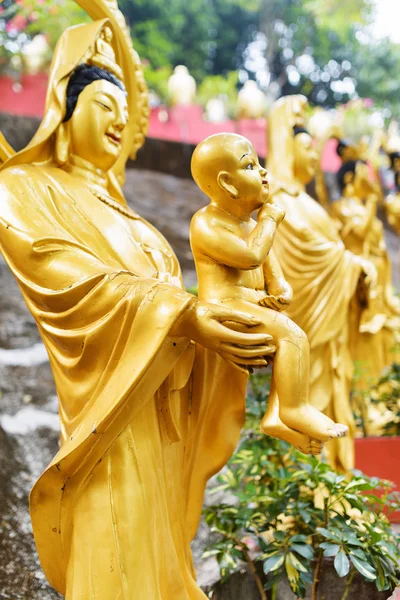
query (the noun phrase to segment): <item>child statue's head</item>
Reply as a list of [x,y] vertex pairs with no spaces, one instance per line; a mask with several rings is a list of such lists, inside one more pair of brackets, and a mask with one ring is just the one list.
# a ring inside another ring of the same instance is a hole
[[217,204],[223,204],[225,209],[229,211],[229,203],[233,202],[242,204],[245,209],[253,211],[260,207],[268,200],[269,188],[267,177],[267,171],[260,164],[256,153],[250,141],[242,136],[231,133],[220,133],[208,137],[197,146],[192,157],[191,168],[193,178],[202,191]]

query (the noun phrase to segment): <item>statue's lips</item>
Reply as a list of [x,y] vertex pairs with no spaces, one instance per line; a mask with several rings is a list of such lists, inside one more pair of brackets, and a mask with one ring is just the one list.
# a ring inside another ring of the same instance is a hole
[[263,185],[268,185],[268,180],[267,179],[263,179],[262,182]]
[[106,135],[110,140],[110,141],[116,145],[120,145],[121,141],[121,137],[118,136],[112,133],[107,133]]

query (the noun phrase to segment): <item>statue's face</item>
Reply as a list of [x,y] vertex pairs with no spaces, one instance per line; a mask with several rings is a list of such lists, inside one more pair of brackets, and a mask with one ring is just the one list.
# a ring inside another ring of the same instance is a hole
[[249,204],[248,208],[254,210],[260,207],[267,201],[269,194],[269,186],[266,169],[260,166],[257,154],[253,146],[248,141],[234,145],[235,164],[231,172],[232,182],[238,193],[238,198],[244,203]]
[[[303,132],[297,134],[294,138],[294,177],[304,185],[305,185],[311,181],[315,174],[317,163],[317,153],[314,147],[312,137],[307,133]],[[286,160],[283,156],[281,160]]]
[[128,111],[126,94],[114,84],[104,80],[98,80],[88,85],[81,93],[72,117],[68,122],[70,137],[71,150],[73,154],[92,163],[95,167],[105,171],[111,169],[119,157],[122,146],[122,135],[128,121]]

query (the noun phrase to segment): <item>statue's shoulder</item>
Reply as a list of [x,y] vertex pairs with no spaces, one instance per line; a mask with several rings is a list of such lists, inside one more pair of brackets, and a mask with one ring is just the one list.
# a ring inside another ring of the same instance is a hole
[[20,186],[27,185],[31,186],[37,183],[42,183],[45,178],[45,168],[39,165],[27,164],[22,164],[20,165],[14,165],[5,168],[0,171],[0,184],[2,188],[7,187],[10,185],[22,185]]
[[10,214],[19,214],[29,202],[29,206],[42,205],[48,194],[48,188],[51,183],[43,167],[30,164],[22,164],[20,165],[12,165],[1,170],[0,173],[0,203],[4,210],[1,211],[1,216],[5,215],[5,207],[7,206]]

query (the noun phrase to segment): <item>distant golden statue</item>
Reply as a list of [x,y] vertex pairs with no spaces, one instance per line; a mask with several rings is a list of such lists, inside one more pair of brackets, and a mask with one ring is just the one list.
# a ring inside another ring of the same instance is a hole
[[[321,442],[344,435],[348,431],[347,427],[335,423],[309,404],[309,347],[306,335],[294,322],[279,312],[290,304],[293,292],[285,279],[272,249],[275,234],[285,214],[282,208],[268,202],[269,190],[266,170],[260,166],[256,152],[247,138],[234,134],[217,134],[208,138],[196,147],[192,160],[192,173],[197,185],[210,197],[210,204],[196,213],[191,224],[191,244],[195,261],[199,286],[199,299],[220,304],[253,316],[261,322],[257,331],[271,334],[277,349],[273,361],[272,401],[261,423],[262,430],[267,434],[285,439],[305,452],[318,453],[321,449]],[[259,210],[257,222],[250,217],[255,210]],[[266,360],[259,360],[260,366],[266,365]],[[279,401],[278,414],[275,406]]]
[[373,295],[369,299],[368,306],[364,306],[359,302],[353,302],[350,332],[350,341],[353,358],[360,363],[360,374],[356,384],[358,389],[368,390],[376,381],[384,368],[392,364],[395,360],[396,333],[399,329],[400,324],[399,320],[400,306],[395,296],[392,284],[392,271],[384,236],[383,224],[377,215],[378,192],[375,184],[372,180],[367,164],[358,159],[345,160],[337,175],[338,185],[343,197],[332,204],[331,212],[340,225],[340,233],[347,249],[371,261],[375,266],[378,274],[377,285]]
[[304,187],[313,179],[317,157],[312,140],[305,126],[306,97],[301,96],[287,96],[275,102],[270,111],[268,122],[268,168],[271,178],[271,201],[285,209],[286,216],[277,231],[274,247],[285,277],[293,289],[294,302],[287,308],[287,314],[306,332],[310,345],[310,401],[312,405],[322,411],[331,418],[348,426],[351,437],[330,441],[327,446],[331,463],[337,468],[346,470],[354,467],[354,446],[351,438],[355,428],[350,403],[350,387],[353,371],[348,338],[348,324],[350,304],[361,283],[367,289],[376,277],[376,270],[371,263],[345,249],[335,222],[321,205],[312,199]]
[[[123,180],[126,161],[143,144],[148,114],[145,85],[138,58],[130,44],[114,2],[80,1],[96,22],[67,30],[59,41],[51,68],[45,116],[32,142],[18,154],[1,142],[0,201],[0,250],[18,283],[48,352],[58,394],[61,429],[61,448],[32,490],[30,502],[34,535],[43,569],[51,585],[69,600],[162,599],[206,599],[195,580],[190,545],[200,519],[204,490],[208,478],[224,465],[236,447],[245,415],[245,391],[248,375],[241,365],[244,357],[250,366],[274,351],[270,335],[251,331],[260,321],[227,307],[203,302],[184,290],[179,264],[168,242],[156,229],[127,206],[119,182]],[[117,78],[119,66],[124,79]]]
[[395,130],[392,134],[389,127],[389,134],[388,138],[383,145],[390,162],[390,167],[394,176],[394,190],[385,198],[385,207],[388,221],[390,225],[399,236],[400,234],[400,138],[396,126]]

